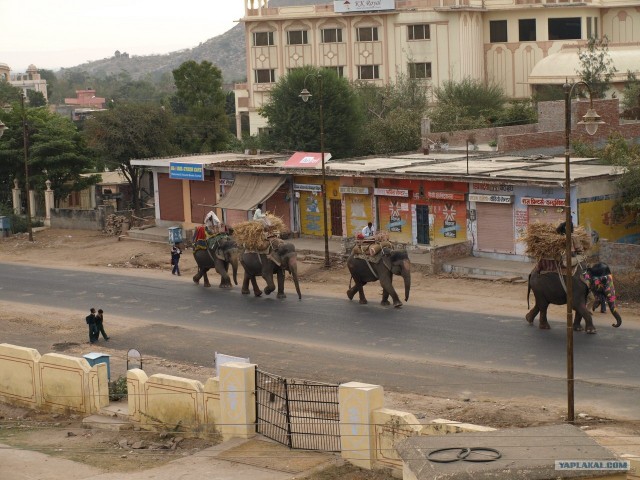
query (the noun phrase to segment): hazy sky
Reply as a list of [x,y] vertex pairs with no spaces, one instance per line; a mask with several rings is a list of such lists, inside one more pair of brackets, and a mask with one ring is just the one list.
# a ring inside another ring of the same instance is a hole
[[116,50],[134,55],[160,54],[195,46],[232,28],[244,14],[245,0],[97,0],[93,1],[63,0],[0,0],[0,62],[9,65],[13,73],[24,72],[30,63],[37,67],[54,70],[112,56]]

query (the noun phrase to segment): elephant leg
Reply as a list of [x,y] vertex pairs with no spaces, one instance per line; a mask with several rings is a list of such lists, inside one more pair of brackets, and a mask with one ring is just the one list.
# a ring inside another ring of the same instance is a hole
[[245,271],[241,290],[242,295],[243,294],[250,294],[249,285],[252,277]]
[[194,283],[199,284],[199,282],[203,275],[202,271],[199,267],[198,270],[194,276],[193,275],[193,279]]
[[[597,333],[596,329],[593,323],[593,318],[591,313],[583,301],[581,304],[574,306],[576,313],[576,319],[580,318],[584,318],[585,322],[585,332],[588,334],[593,334]],[[574,331],[576,324],[576,320],[574,320]]]
[[527,322],[532,326],[536,316],[539,314],[540,310],[537,305],[537,302],[532,309],[526,314],[525,318]]
[[547,318],[548,303],[546,301],[538,305],[538,302],[536,302],[536,306],[538,307],[540,313],[539,328],[542,329],[549,329],[551,328]]
[[389,292],[383,288],[382,298],[381,303],[381,305],[386,306],[390,305],[389,298]]
[[385,294],[387,297],[387,305],[388,303],[388,298],[390,295],[393,301],[393,305],[395,308],[399,308],[403,305],[398,296],[395,290],[392,285],[392,276],[391,272],[388,272],[388,278],[381,275],[380,278],[380,283],[383,289],[383,303],[385,299]]
[[358,278],[352,277],[354,282],[354,286],[346,292],[348,296],[351,300],[357,291],[359,298],[359,304],[366,304],[368,303],[364,293],[364,286],[367,282],[361,282]]
[[232,288],[231,279],[228,273],[228,265],[224,263],[220,265],[216,264],[216,271],[220,274],[221,278],[219,288]]
[[284,271],[280,270],[277,273],[277,287],[278,285],[277,297],[278,299],[282,299],[286,298],[286,296],[284,290],[285,279],[285,275]]
[[258,297],[262,295],[262,292],[259,287],[255,276],[251,276],[250,279],[254,293],[255,296]]
[[207,269],[203,269],[202,271],[202,275],[204,282],[204,287],[208,287],[207,288],[211,287],[211,285],[209,282],[207,271]]
[[264,290],[265,295],[270,295],[272,292],[276,290],[276,287],[273,280],[273,275],[264,273],[261,275],[267,284],[267,285]]
[[575,331],[582,331],[583,329],[581,325],[581,323],[583,316],[577,311],[575,311],[575,313],[572,327],[574,332]]
[[350,300],[352,300],[355,295],[358,291],[359,290],[357,285],[354,285],[354,286],[348,289],[347,292],[346,292],[349,299]]

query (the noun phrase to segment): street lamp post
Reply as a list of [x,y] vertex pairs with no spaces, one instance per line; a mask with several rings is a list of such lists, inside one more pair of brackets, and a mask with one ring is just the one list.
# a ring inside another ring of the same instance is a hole
[[574,367],[573,344],[573,327],[572,323],[573,311],[572,306],[573,302],[572,265],[572,236],[571,197],[570,184],[571,180],[570,173],[570,144],[571,122],[571,97],[575,87],[584,86],[589,94],[590,106],[582,121],[577,124],[584,125],[588,135],[595,135],[599,125],[604,123],[593,108],[592,93],[588,84],[582,81],[571,84],[567,81],[563,86],[565,97],[565,206],[565,236],[566,292],[567,301],[566,306],[566,327],[567,369],[567,421],[573,423],[575,419],[574,404]]
[[324,134],[323,109],[323,76],[319,73],[311,73],[306,76],[304,82],[303,89],[298,96],[306,103],[312,95],[306,88],[306,81],[311,75],[318,79],[319,93],[318,99],[319,107],[320,137],[321,168],[322,172],[322,191],[324,239],[324,266],[328,269],[331,265],[329,251],[328,235],[327,202],[326,172],[325,167]]

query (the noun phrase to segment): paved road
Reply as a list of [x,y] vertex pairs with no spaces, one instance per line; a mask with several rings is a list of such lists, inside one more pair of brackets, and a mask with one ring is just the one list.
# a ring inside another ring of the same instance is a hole
[[[0,264],[0,300],[84,311],[91,305],[99,305],[112,315],[130,317],[133,329],[126,340],[114,339],[114,348],[136,348],[145,354],[156,355],[176,361],[211,365],[214,351],[249,357],[265,370],[294,377],[325,381],[360,381],[384,385],[386,389],[455,398],[462,396],[503,400],[514,397],[531,397],[531,402],[566,404],[566,345],[564,328],[543,332],[528,326],[522,319],[482,313],[474,314],[417,307],[407,303],[402,309],[383,308],[373,303],[365,307],[341,298],[307,295],[299,302],[294,293],[284,300],[268,297],[243,296],[237,287],[226,292],[217,288],[205,289],[173,278],[157,279]],[[574,343],[576,408],[593,408],[617,418],[640,419],[640,370],[638,366],[640,329],[628,327],[614,329],[603,323],[597,335],[576,334]],[[4,331],[0,324],[0,341],[13,341],[18,332]],[[33,339],[32,347],[42,351],[50,351],[45,339]],[[135,325],[136,319],[154,322],[154,327]]]

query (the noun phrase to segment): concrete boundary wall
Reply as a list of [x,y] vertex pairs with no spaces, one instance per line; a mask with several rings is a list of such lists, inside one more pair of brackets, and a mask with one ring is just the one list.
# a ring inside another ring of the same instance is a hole
[[[180,431],[193,435],[210,435],[218,432],[226,440],[233,438],[250,438],[256,434],[255,379],[256,364],[228,363],[220,367],[220,377],[209,378],[204,384],[199,381],[165,374],[148,375],[141,368],[127,371],[128,419],[144,429]],[[40,356],[36,350],[7,344],[0,344],[0,401],[29,408],[90,414],[98,412],[109,403],[106,363],[100,363],[91,368],[85,359],[53,353]],[[384,391],[382,386],[349,381],[339,386],[339,412],[342,456],[350,462],[366,469],[389,468],[400,476],[403,468],[402,461],[396,452],[396,445],[407,437],[421,435],[438,435],[468,431],[487,431],[491,428],[440,419],[423,424],[413,414],[384,408]]]
[[95,413],[108,404],[108,389],[107,366],[101,363],[91,367],[85,359],[54,353],[41,356],[36,350],[2,343],[0,347],[0,400],[6,403],[58,412],[72,412],[88,414]]
[[612,271],[623,271],[634,270],[640,268],[640,245],[634,244],[627,244],[610,242],[602,238],[599,243],[599,260],[605,263],[612,267]]

